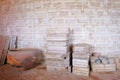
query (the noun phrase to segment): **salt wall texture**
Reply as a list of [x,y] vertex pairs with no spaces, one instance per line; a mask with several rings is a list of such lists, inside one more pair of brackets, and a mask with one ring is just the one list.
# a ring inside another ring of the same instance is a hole
[[70,27],[71,29],[76,27],[80,27],[81,36],[80,41],[82,43],[86,43],[91,45],[94,46],[95,52],[98,52],[102,54],[120,54],[120,0],[0,0],[0,34],[3,35],[10,35],[8,36],[14,35],[19,37],[18,42],[18,48],[27,48],[25,47],[39,48],[44,50],[46,45],[46,31],[48,27]]

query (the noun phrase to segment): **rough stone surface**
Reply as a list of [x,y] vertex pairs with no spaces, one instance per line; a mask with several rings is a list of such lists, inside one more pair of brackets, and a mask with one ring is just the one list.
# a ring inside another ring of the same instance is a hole
[[44,57],[42,51],[41,51],[37,49],[18,49],[20,50],[8,51],[7,59],[7,63],[11,64],[10,65],[22,67],[26,69],[32,68],[33,67],[37,65],[42,63],[44,61]]

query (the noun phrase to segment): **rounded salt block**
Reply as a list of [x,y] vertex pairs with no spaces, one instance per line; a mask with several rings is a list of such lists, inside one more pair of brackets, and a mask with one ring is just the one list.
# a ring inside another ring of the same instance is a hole
[[108,63],[110,64],[114,64],[115,62],[114,58],[108,58]]
[[108,64],[110,62],[108,60],[103,58],[102,60],[101,58],[102,63],[104,64]]
[[95,63],[100,64],[102,61],[100,59],[96,59],[95,62]]
[[96,57],[91,57],[91,62],[94,63],[95,63],[95,60],[99,58]]
[[106,56],[102,56],[98,58],[101,59],[102,63],[105,64],[109,64],[108,57]]

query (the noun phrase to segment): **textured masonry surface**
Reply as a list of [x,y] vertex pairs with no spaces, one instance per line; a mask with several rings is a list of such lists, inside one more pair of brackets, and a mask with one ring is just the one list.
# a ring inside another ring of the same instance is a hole
[[87,43],[95,47],[95,52],[98,52],[102,54],[119,54],[120,52],[120,0],[0,0],[0,34],[3,35],[7,35],[12,36],[10,35],[15,35],[19,37],[18,42],[18,47],[21,48],[31,47],[43,49],[44,51],[46,44],[46,29],[49,27],[69,27],[72,29],[76,27],[81,27],[80,32],[81,32],[79,40],[82,43]]

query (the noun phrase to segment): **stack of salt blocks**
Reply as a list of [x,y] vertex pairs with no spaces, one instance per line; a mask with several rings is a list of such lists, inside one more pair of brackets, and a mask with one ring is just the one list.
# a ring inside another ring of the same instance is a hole
[[89,45],[85,44],[75,44],[77,45],[73,45],[73,49],[72,58],[72,73],[76,75],[87,76],[89,76],[89,67],[90,69],[89,65],[89,61],[90,51],[89,53],[90,48]]
[[65,71],[71,71],[70,60],[70,52],[69,37],[69,28],[65,28],[64,26],[64,28],[60,27],[50,27],[52,28],[48,28],[47,33],[47,42],[45,58],[46,56],[46,62],[47,70],[50,71],[54,71],[58,70],[56,71],[62,71],[60,70]]
[[72,57],[72,72],[73,74],[85,76],[89,76],[89,67],[90,69],[89,64],[89,59],[91,52],[91,46],[85,43],[85,42],[87,38],[84,37],[88,34],[84,31],[84,29],[80,27],[74,27],[72,31],[72,38],[73,36],[72,41],[73,48]]

